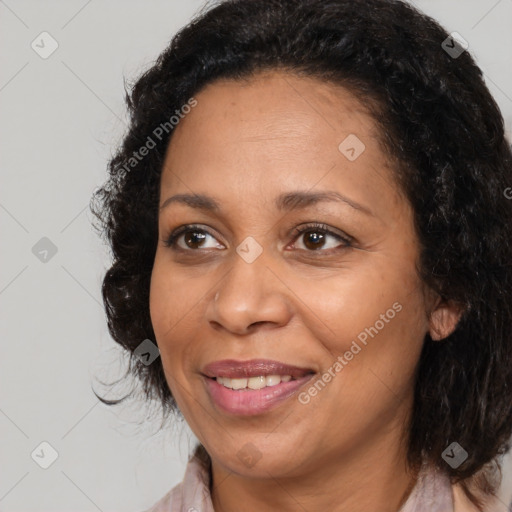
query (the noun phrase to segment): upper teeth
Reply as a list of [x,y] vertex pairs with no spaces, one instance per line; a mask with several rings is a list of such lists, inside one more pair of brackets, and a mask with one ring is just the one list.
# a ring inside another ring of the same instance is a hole
[[274,386],[282,382],[288,382],[293,378],[289,375],[270,375],[266,376],[259,376],[248,378],[234,378],[234,379],[223,377],[216,377],[217,382],[228,388],[238,390],[246,388],[257,390],[269,386]]

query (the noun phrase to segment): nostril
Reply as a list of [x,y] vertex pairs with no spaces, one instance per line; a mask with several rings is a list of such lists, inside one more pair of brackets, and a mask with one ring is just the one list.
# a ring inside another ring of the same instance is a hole
[[264,321],[257,321],[259,322],[255,322],[251,324],[250,324],[249,328],[253,328],[253,327],[261,324],[265,324],[268,322]]

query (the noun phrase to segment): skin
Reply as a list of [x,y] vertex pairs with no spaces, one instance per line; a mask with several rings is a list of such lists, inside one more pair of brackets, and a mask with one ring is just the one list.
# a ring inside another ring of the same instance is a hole
[[[397,511],[415,483],[415,476],[406,466],[407,421],[412,407],[414,373],[426,333],[441,339],[455,326],[456,314],[449,306],[439,303],[417,277],[418,248],[412,210],[393,179],[393,170],[378,142],[378,127],[362,106],[345,88],[278,70],[258,74],[245,82],[224,80],[211,83],[195,95],[198,104],[175,128],[164,164],[159,203],[176,194],[197,193],[213,197],[220,205],[219,211],[204,211],[174,201],[159,211],[159,241],[151,280],[150,312],[167,382],[188,424],[212,457],[212,500],[216,512],[271,511]],[[200,372],[207,363],[223,359],[268,358],[311,369],[320,377],[367,327],[373,326],[396,302],[403,307],[307,405],[292,397],[271,411],[247,418],[224,413],[211,400]],[[299,210],[281,211],[273,204],[278,195],[296,191],[334,191],[361,205],[361,210],[337,201],[315,203]],[[308,232],[296,237],[292,228],[314,222],[322,223],[336,233],[346,234],[354,239],[350,246],[329,233],[318,243]],[[205,240],[191,238],[193,232],[179,238],[175,250],[164,243],[170,232],[192,222],[207,231]],[[352,162],[337,147],[350,134],[356,134],[366,149]],[[254,262],[248,264],[235,250],[250,235],[264,250]],[[260,454],[257,463],[249,467],[236,455],[243,450]]]

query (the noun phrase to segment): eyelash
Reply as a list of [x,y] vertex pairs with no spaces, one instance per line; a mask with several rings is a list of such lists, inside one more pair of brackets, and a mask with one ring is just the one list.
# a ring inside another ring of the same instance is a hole
[[[309,232],[315,232],[331,236],[343,243],[342,249],[346,249],[351,247],[354,239],[347,235],[342,235],[331,230],[327,225],[320,223],[312,223],[307,225],[294,228],[293,233],[293,241],[297,240],[302,234]],[[179,227],[166,238],[163,240],[164,246],[171,248],[174,250],[191,251],[196,251],[200,249],[184,249],[180,247],[176,247],[178,238],[185,233],[195,231],[208,234],[213,237],[213,235],[199,225],[194,224],[190,224]],[[311,253],[320,252],[324,254],[341,249],[339,247],[326,250],[319,249],[317,250],[306,250]]]
[[[347,235],[342,235],[331,230],[327,225],[320,223],[312,223],[307,225],[299,227],[294,228],[293,233],[293,239],[296,240],[305,233],[310,232],[315,232],[331,236],[344,244],[344,248],[351,247],[352,245],[353,239]],[[318,252],[322,252],[325,253],[329,251],[319,249]],[[331,248],[331,250],[335,250],[339,248]],[[315,252],[317,251],[311,250],[310,252]]]

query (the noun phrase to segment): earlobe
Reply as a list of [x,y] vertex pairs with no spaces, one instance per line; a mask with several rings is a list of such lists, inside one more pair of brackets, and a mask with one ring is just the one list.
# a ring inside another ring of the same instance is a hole
[[440,299],[430,316],[429,323],[429,333],[432,340],[439,341],[447,337],[454,332],[461,317],[463,310],[460,304],[455,303],[451,301],[445,302]]

